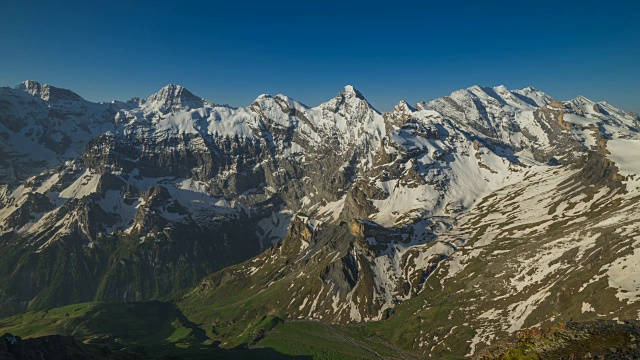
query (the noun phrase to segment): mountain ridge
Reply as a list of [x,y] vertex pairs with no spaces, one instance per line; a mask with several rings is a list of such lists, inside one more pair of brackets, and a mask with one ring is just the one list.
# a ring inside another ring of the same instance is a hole
[[[26,80],[12,88],[29,92],[34,91],[40,92],[40,87],[51,88],[72,93],[75,97],[87,101],[79,95],[67,89],[55,87],[51,85],[38,82],[34,80]],[[496,88],[514,92],[523,95],[527,93],[539,94],[545,97],[551,97],[533,86],[528,86],[522,89],[509,90],[503,85],[492,86],[473,85],[463,89],[455,90],[453,93],[463,90],[468,90],[474,88],[482,88],[495,90]],[[131,99],[142,99],[147,100],[151,97],[158,96],[164,89],[173,87],[177,89],[185,90],[197,99],[201,99],[215,106],[220,106],[232,108],[239,108],[224,104],[218,104],[206,99],[193,94],[185,87],[181,85],[172,83],[164,86],[154,93],[145,98],[135,97]],[[353,85],[345,85],[341,93],[346,91],[355,93],[362,98],[366,100],[360,91],[356,89]],[[605,101],[593,101],[581,95],[579,95],[569,101],[576,100],[581,98],[594,104],[603,104],[610,105]],[[127,103],[124,101],[115,99],[110,101],[98,101],[93,103],[107,104],[112,102]],[[265,93],[258,96],[256,100],[263,96],[271,97],[282,96],[289,98],[287,95],[283,94],[270,95]],[[414,107],[418,108],[417,104],[424,104],[433,100],[419,101]],[[635,112],[628,110],[622,110],[622,111],[635,114]],[[294,100],[295,101],[301,103],[301,102]],[[404,100],[398,101],[403,102]],[[392,110],[386,111],[391,112]],[[310,107],[305,105],[305,107]]]
[[[531,87],[520,90],[474,86],[413,107],[401,100],[391,112],[378,112],[355,87],[347,86],[333,98],[312,108],[283,95],[262,95],[246,108],[219,106],[177,85],[168,85],[146,98],[127,102],[91,103],[30,81],[17,89],[0,88],[0,262],[2,315],[90,301],[124,302],[174,299],[192,322],[216,325],[223,334],[207,329],[208,335],[231,347],[239,344],[258,314],[333,324],[394,323],[398,317],[412,320],[396,326],[409,339],[418,315],[432,316],[432,308],[420,305],[435,302],[467,330],[459,334],[438,319],[433,325],[466,344],[465,353],[474,354],[477,344],[517,330],[528,323],[566,316],[550,309],[549,301],[561,296],[563,287],[582,300],[580,286],[605,292],[610,305],[630,301],[626,307],[612,309],[585,299],[589,305],[629,318],[636,290],[620,269],[635,262],[634,202],[640,189],[640,170],[633,154],[640,150],[638,116],[603,103],[595,103],[579,98],[561,102]],[[420,354],[441,343],[421,333],[408,343],[398,340],[396,345]],[[493,305],[485,290],[500,294],[504,307]],[[567,311],[575,314],[582,304],[566,300]],[[620,232],[614,236],[608,219],[617,219]],[[466,297],[478,298],[481,318]],[[587,271],[581,265],[592,257],[596,260]],[[444,294],[464,304],[454,308]],[[212,313],[211,305],[233,311]],[[482,262],[489,256],[505,266]]]

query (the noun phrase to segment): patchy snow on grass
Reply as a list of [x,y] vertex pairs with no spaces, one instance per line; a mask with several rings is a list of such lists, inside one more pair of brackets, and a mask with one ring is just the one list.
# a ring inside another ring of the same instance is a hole
[[595,310],[592,305],[586,302],[583,302],[582,305],[581,309],[582,313],[591,312],[595,312]]
[[640,236],[634,238],[633,251],[631,254],[619,258],[609,265],[607,271],[609,286],[617,290],[616,297],[621,301],[625,300],[629,303],[635,302],[640,300]]

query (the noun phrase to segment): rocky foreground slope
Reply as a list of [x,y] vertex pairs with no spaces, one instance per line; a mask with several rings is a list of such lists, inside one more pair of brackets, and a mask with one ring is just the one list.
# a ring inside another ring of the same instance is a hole
[[0,316],[93,300],[132,301],[174,298],[187,316],[224,345],[238,344],[264,316],[347,324],[384,320],[371,325],[381,337],[393,326],[391,343],[412,353],[437,357],[444,354],[475,355],[479,347],[526,326],[570,319],[637,318],[639,241],[638,225],[640,143],[638,115],[580,97],[561,102],[533,88],[511,91],[502,86],[491,88],[475,86],[432,101],[411,106],[402,101],[389,113],[380,113],[355,89],[348,85],[335,98],[312,108],[283,95],[261,95],[246,109],[216,105],[172,84],[146,99],[133,99],[127,102],[91,103],[70,91],[28,81],[14,89],[0,88],[0,276]]
[[571,322],[567,323],[561,323],[551,328],[532,328],[521,331],[515,336],[501,341],[492,347],[482,351],[476,358],[489,360],[494,359],[524,358],[529,359],[636,359],[640,357],[640,334],[637,321],[621,321],[596,321],[580,323]]

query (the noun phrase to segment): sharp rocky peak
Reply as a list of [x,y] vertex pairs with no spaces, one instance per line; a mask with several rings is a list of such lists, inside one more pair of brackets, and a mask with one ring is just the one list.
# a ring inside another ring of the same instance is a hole
[[393,108],[392,112],[397,112],[408,113],[417,111],[417,109],[408,104],[406,101],[402,100]]
[[366,100],[363,96],[354,86],[350,85],[346,85],[339,95],[345,96],[348,97],[355,97],[362,100]]
[[335,112],[339,112],[341,108],[342,109],[351,109],[346,111],[350,112],[354,109],[359,108],[367,108],[379,114],[379,113],[366,99],[357,89],[351,85],[346,85],[343,89],[335,98],[324,104],[330,108]]
[[147,102],[161,101],[165,101],[171,99],[179,99],[183,100],[190,99],[188,100],[200,99],[188,90],[182,86],[173,84],[169,84],[160,89],[159,91],[147,98]]
[[27,80],[22,83],[16,86],[15,88],[19,90],[25,91],[34,96],[41,96],[39,95],[42,90],[42,85],[38,82],[31,80]]
[[147,98],[145,103],[147,107],[152,107],[162,111],[168,111],[178,109],[191,109],[214,105],[212,103],[195,95],[181,85],[169,84],[164,87],[154,94]]

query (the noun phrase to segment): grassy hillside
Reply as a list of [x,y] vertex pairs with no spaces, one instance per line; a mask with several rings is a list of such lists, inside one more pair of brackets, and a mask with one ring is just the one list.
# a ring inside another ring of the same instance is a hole
[[89,302],[46,310],[25,313],[0,320],[0,327],[2,332],[8,332],[24,338],[29,338],[55,334],[70,335],[88,342],[113,342],[131,345],[138,345],[160,347],[170,346],[184,348],[200,348],[206,345],[207,340],[203,331],[186,319],[173,305],[160,302],[132,303],[113,303]]
[[383,340],[359,332],[350,327],[326,325],[318,322],[300,321],[285,322],[276,317],[265,317],[248,329],[243,341],[238,341],[238,346],[232,349],[221,349],[217,342],[208,337],[203,329],[187,320],[175,305],[161,302],[112,303],[90,302],[41,311],[29,312],[0,320],[0,333],[8,333],[25,338],[34,338],[55,334],[70,335],[87,344],[107,346],[126,358],[130,356],[154,358],[169,356],[180,358],[229,358],[272,359],[276,358],[349,359],[392,358],[400,354],[397,350]]

